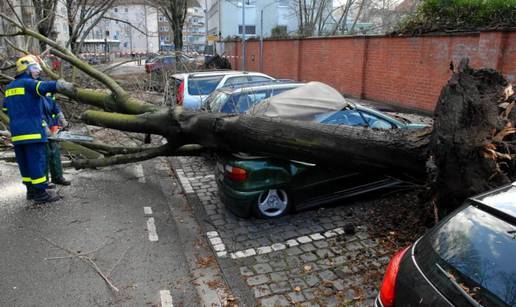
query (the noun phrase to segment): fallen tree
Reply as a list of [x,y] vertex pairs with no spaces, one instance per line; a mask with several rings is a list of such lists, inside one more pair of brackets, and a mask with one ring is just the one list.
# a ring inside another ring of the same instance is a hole
[[[53,48],[51,52],[103,84],[109,90],[103,91],[80,88],[66,95],[70,98],[95,108],[83,113],[82,120],[87,124],[130,132],[160,135],[168,142],[162,146],[114,147],[107,144],[81,144],[104,154],[99,159],[77,159],[72,162],[76,168],[90,168],[141,161],[159,156],[196,155],[204,151],[246,152],[256,154],[266,154],[273,157],[299,160],[366,171],[382,169],[393,174],[408,173],[424,179],[429,165],[434,201],[445,209],[454,207],[467,196],[514,179],[514,129],[515,117],[512,108],[514,103],[509,84],[500,73],[490,70],[469,68],[466,60],[444,88],[439,99],[433,132],[430,128],[416,131],[395,129],[385,130],[359,127],[324,125],[312,122],[305,122],[244,115],[203,113],[188,111],[179,106],[171,107],[158,106],[133,97],[107,75],[82,61],[68,50],[1,13],[1,17],[19,28],[17,35],[26,35],[44,42]],[[471,179],[471,175],[476,175],[479,179]]]

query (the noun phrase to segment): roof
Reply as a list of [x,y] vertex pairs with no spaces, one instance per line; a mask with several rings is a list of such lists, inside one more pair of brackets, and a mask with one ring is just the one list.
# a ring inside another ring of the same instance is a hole
[[516,181],[514,183],[486,193],[480,195],[472,198],[475,200],[504,213],[513,217],[516,218]]
[[330,86],[320,82],[310,82],[304,85],[269,98],[257,104],[246,113],[261,116],[276,117],[288,119],[301,120],[312,120],[316,115],[340,110],[349,105],[346,99],[336,90]]
[[209,71],[190,73],[184,73],[176,74],[172,75],[173,78],[178,79],[184,79],[186,75],[194,76],[192,75],[201,76],[210,76],[223,75],[241,73],[240,71],[230,70],[217,70],[213,71]]
[[274,80],[269,82],[265,81],[260,81],[253,83],[254,82],[248,83],[244,83],[239,86],[234,87],[230,86],[219,89],[219,91],[223,91],[229,94],[240,92],[249,92],[256,91],[264,89],[289,88],[295,86],[302,86],[304,83],[292,82],[276,82]]

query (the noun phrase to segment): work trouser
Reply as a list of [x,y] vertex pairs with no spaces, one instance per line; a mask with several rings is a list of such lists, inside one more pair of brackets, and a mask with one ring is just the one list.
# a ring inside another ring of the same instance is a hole
[[54,181],[61,178],[62,178],[63,174],[62,167],[60,145],[58,141],[49,140],[46,147],[47,151],[47,159],[48,167],[46,173],[48,178],[49,171],[53,182]]
[[46,144],[42,142],[39,143],[19,144],[14,144],[15,155],[22,178],[23,183],[29,188],[30,187],[43,190],[48,187],[47,182],[46,170],[47,166]]

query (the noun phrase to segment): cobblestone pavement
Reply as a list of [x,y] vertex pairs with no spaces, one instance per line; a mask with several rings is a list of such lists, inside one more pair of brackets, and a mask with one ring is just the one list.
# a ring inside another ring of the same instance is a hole
[[226,209],[219,199],[214,174],[214,162],[210,159],[199,157],[183,157],[178,159],[180,166],[176,164],[175,171],[186,193],[197,196],[206,212],[207,235],[217,256],[228,259],[254,296],[257,305],[272,306],[285,306],[295,304],[302,306],[339,306],[345,304],[361,306],[371,306],[375,297],[389,258],[400,246],[390,247],[371,235],[373,226],[367,223],[372,206],[375,210],[384,210],[371,199],[317,210],[311,210],[289,215],[275,220],[243,219],[235,216]]

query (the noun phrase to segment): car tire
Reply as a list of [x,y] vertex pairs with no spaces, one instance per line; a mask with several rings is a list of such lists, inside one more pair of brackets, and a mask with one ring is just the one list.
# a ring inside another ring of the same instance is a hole
[[253,208],[253,212],[256,217],[264,219],[271,219],[278,218],[287,214],[290,210],[292,206],[292,201],[286,191],[282,189],[267,189],[269,190],[262,191],[254,203]]

